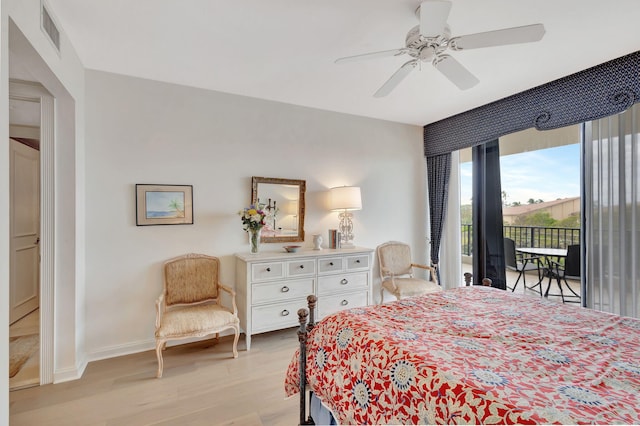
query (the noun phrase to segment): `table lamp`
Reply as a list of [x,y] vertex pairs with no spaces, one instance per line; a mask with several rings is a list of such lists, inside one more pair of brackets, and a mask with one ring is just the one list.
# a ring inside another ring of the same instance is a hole
[[353,214],[349,211],[361,210],[362,206],[360,187],[348,186],[330,188],[329,194],[329,208],[333,211],[340,211],[339,215],[340,221],[339,226],[339,230],[341,234],[341,248],[354,248],[353,241],[354,237],[353,232],[353,224],[352,220]]

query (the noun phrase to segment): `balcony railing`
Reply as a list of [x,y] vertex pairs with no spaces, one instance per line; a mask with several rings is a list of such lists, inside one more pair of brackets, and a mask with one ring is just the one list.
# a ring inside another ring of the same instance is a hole
[[[530,226],[503,225],[503,237],[514,239],[516,247],[565,248],[569,245],[580,243],[580,229],[574,228],[546,227]],[[472,224],[463,224],[461,228],[462,254],[468,256],[472,255]]]

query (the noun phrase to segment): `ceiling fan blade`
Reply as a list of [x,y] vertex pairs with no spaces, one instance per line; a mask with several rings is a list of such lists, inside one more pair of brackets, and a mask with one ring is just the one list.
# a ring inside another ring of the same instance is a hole
[[374,97],[383,97],[389,94],[417,65],[418,61],[414,59],[405,63],[378,89],[374,95]]
[[398,49],[381,51],[357,55],[347,57],[339,58],[334,61],[336,64],[356,61],[377,58],[381,57],[398,56],[405,53],[408,50],[405,48]]
[[471,49],[522,43],[533,42],[541,40],[545,33],[545,29],[543,24],[534,24],[525,26],[509,28],[498,30],[465,35],[451,39],[451,48],[454,50],[460,50]]
[[435,37],[441,34],[443,34],[451,8],[451,2],[446,0],[426,0],[421,3],[420,8],[420,34],[425,37]]
[[465,90],[477,85],[479,81],[476,77],[454,58],[448,55],[441,55],[433,61],[433,65],[446,77],[460,89]]

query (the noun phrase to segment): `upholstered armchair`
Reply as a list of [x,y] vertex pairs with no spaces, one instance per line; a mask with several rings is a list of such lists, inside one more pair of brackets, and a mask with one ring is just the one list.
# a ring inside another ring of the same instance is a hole
[[[201,337],[213,334],[218,338],[220,332],[229,329],[234,330],[233,357],[237,357],[237,344],[239,337],[239,322],[234,290],[218,281],[219,269],[219,258],[200,254],[187,254],[169,260],[164,263],[164,278],[163,290],[156,302],[156,321],[155,334],[158,365],[157,378],[162,377],[163,369],[162,353],[168,340],[174,340]],[[231,307],[223,306],[220,296],[223,291],[231,298]]]
[[[412,262],[410,246],[404,243],[395,241],[391,241],[379,245],[376,250],[378,258],[380,271],[380,276],[382,281],[381,290],[381,303],[384,299],[384,290],[386,290],[398,299],[435,292],[443,291],[437,280],[435,269],[429,266],[415,263]],[[430,281],[414,277],[413,272],[413,268],[419,268],[429,271]]]

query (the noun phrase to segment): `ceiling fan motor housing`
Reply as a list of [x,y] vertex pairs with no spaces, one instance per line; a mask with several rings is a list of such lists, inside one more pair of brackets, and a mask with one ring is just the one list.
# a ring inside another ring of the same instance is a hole
[[422,61],[427,62],[432,60],[436,57],[444,52],[449,47],[450,35],[450,29],[446,25],[443,33],[435,37],[425,37],[421,35],[419,25],[412,28],[406,35],[405,44],[407,49],[407,53],[411,56]]

